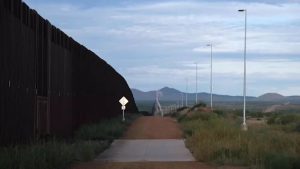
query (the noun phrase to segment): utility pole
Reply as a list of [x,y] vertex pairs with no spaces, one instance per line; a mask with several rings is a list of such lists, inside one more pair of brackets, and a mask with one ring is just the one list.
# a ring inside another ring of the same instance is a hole
[[211,53],[210,60],[211,58],[210,69],[211,69],[210,74],[210,96],[211,94],[210,99],[210,103],[211,111],[213,111],[212,95],[212,88],[213,90],[212,83],[212,44],[213,43],[209,44],[206,45],[211,47]]
[[188,101],[187,103],[188,97],[188,77],[186,80],[186,96],[185,100],[186,98],[185,102],[187,102],[185,104],[187,108],[188,106]]
[[182,108],[184,104],[183,103],[183,93],[181,91],[181,106]]

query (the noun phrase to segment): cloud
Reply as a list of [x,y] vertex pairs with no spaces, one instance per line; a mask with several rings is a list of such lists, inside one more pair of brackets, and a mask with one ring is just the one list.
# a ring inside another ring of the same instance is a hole
[[249,76],[250,90],[254,96],[269,90],[272,85],[275,89],[288,88],[300,93],[295,86],[300,82],[294,77],[299,77],[300,72],[296,69],[300,66],[299,58],[300,50],[300,6],[299,1],[283,1],[279,0],[249,1],[191,1],[113,1],[106,4],[102,1],[88,1],[87,5],[78,1],[52,1],[44,2],[32,0],[25,0],[44,17],[78,41],[94,51],[122,74],[128,81],[130,86],[146,90],[150,90],[164,86],[174,87],[184,90],[186,77],[192,84],[195,80],[195,62],[199,62],[200,89],[208,90],[209,77],[210,49],[204,45],[208,43],[213,43],[214,77],[220,81],[216,84],[216,91],[225,94],[240,94],[240,87],[242,83],[243,67],[244,14],[236,11],[241,8],[247,8],[248,12],[247,49],[248,63],[247,72]]
[[[243,15],[236,11],[241,7],[247,7],[248,11],[248,51],[262,53],[300,53],[299,45],[300,38],[294,35],[296,34],[300,35],[299,26],[285,26],[288,24],[299,24],[300,16],[295,14],[300,11],[300,4],[288,4],[284,3],[280,5],[267,4],[254,2],[253,3],[235,2],[222,2],[170,1],[168,2],[162,2],[139,4],[117,7],[98,7],[82,8],[78,6],[70,4],[48,4],[39,6],[42,10],[44,15],[58,21],[58,26],[62,25],[62,29],[73,36],[83,39],[85,37],[93,36],[97,37],[102,36],[122,37],[124,41],[131,41],[131,43],[138,43],[142,42],[146,45],[155,43],[159,45],[172,46],[193,46],[191,51],[204,51],[197,45],[209,42],[215,43],[215,52],[240,52],[243,48]],[[84,44],[93,47],[90,43]],[[284,45],[284,49],[279,47]]]
[[[300,34],[299,24],[300,20],[300,16],[295,14],[300,12],[300,4],[284,4],[278,5],[261,3],[229,2],[219,2],[173,1],[171,2],[164,2],[137,4],[127,6],[102,8],[97,6],[88,8],[84,8],[70,4],[48,4],[39,6],[43,14],[58,21],[58,26],[61,25],[63,30],[75,37],[96,36],[104,35],[114,37],[122,37],[133,42],[139,43],[140,41],[170,46],[180,46],[190,45],[193,51],[202,51],[198,45],[209,42],[214,42],[216,48],[215,52],[238,52],[242,49],[243,33],[243,15],[236,11],[241,7],[247,7],[248,11],[248,48],[249,52],[267,53],[300,53],[299,47],[300,38],[294,35]],[[294,23],[299,26],[286,26]],[[293,43],[290,43],[292,38]]]
[[[261,59],[263,60],[249,61],[247,65],[247,80],[249,95],[259,95],[268,92],[272,92],[276,89],[278,91],[284,91],[285,88],[293,89],[297,89],[298,84],[300,83],[300,79],[294,78],[300,76],[298,69],[300,62],[293,62],[283,59]],[[175,83],[181,91],[185,91],[185,83],[187,78],[189,82],[189,91],[191,92],[195,91],[195,64],[191,63],[187,63],[183,62],[181,66],[167,67],[163,65],[152,65],[129,68],[125,71],[129,78],[129,83],[134,84],[137,86],[145,86],[150,85],[143,90],[151,90],[151,84],[158,87],[167,85],[171,87]],[[230,90],[230,94],[234,94],[238,95],[241,94],[243,81],[243,62],[239,61],[221,60],[214,61],[213,72],[214,91],[218,93],[227,94]],[[199,90],[209,92],[210,72],[210,63],[199,63],[198,68]],[[290,90],[281,93],[288,95],[295,95],[299,90],[294,91]]]

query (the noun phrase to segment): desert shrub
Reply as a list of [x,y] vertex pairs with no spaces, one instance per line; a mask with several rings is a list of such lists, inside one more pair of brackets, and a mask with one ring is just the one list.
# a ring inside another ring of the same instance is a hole
[[264,117],[264,116],[262,112],[249,112],[248,116],[250,116],[254,118],[259,118],[257,119],[262,118]]
[[288,125],[286,124],[296,123],[300,122],[300,115],[298,114],[274,114],[269,118],[268,123],[269,124],[275,124]]
[[189,107],[183,106],[185,107],[181,107],[177,109],[177,112],[180,111],[187,109]]
[[271,114],[273,115],[269,115],[267,122],[269,124],[276,124],[277,122],[278,116],[280,115],[276,114]]
[[300,116],[295,114],[288,114],[280,116],[280,123],[283,125],[294,123],[300,121],[300,117],[299,119]]
[[213,110],[213,112],[220,116],[225,117],[226,115],[226,114],[223,110],[217,109],[215,110]]
[[185,119],[187,116],[187,114],[178,114],[176,117],[177,121],[180,122],[184,120],[185,120]]
[[288,132],[299,132],[300,130],[300,115],[298,114],[283,114],[275,113],[271,115],[270,115],[267,122],[270,125],[274,128]]
[[239,133],[239,129],[233,126],[235,125],[226,123],[222,120],[218,119],[211,119],[207,121],[200,120],[196,121],[196,120],[189,122],[183,123],[185,133],[187,131],[191,133],[187,139],[187,145],[194,153],[194,154],[199,161],[214,161],[220,163],[227,161],[229,159],[234,160],[244,152],[240,148],[239,150],[238,138],[240,138],[241,133]]
[[189,110],[192,111],[193,111],[199,108],[207,107],[205,106],[207,105],[203,102],[200,102],[196,104]]
[[196,111],[192,113],[191,114],[191,115],[185,117],[185,120],[191,121],[192,120],[201,120],[206,121],[217,118],[217,114],[209,112],[206,112]]
[[[224,118],[219,116],[211,118],[203,118],[201,115],[190,119],[186,118],[185,120],[181,121],[182,127],[186,135],[186,145],[193,153],[196,159],[200,161],[211,162],[219,164],[233,164],[255,166],[254,168],[271,168],[279,162],[281,167],[291,167],[299,166],[300,156],[300,135],[295,133],[287,133],[280,131],[267,128],[260,128],[248,130],[247,132],[241,130],[239,124],[240,122],[230,118]],[[281,158],[280,161],[276,159]]]
[[[243,110],[241,109],[236,109],[238,110],[233,110],[229,112],[229,113],[233,115],[233,116],[240,117],[243,115]],[[247,115],[247,112],[246,113]]]
[[299,121],[296,125],[294,132],[295,131],[300,133],[300,123]]

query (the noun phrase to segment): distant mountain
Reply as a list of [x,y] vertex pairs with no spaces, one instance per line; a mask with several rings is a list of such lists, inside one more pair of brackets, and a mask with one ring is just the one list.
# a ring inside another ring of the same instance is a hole
[[[160,93],[160,100],[170,101],[179,100],[179,97],[181,97],[181,92],[175,89],[167,87],[161,88],[163,89],[158,90]],[[156,97],[156,93],[157,91],[152,91],[144,92],[140,90],[136,89],[131,89],[134,96],[135,100],[139,101],[140,100],[146,101],[149,100],[154,101]]]
[[[183,98],[185,101],[186,93],[180,91],[173,88],[165,87],[164,88],[157,90],[161,93],[160,100],[165,101],[179,101]],[[144,92],[140,90],[136,89],[131,89],[133,94],[136,101],[154,101],[156,96],[156,91],[152,91]],[[213,97],[214,101],[220,101],[224,102],[229,101],[233,102],[242,101],[244,97],[240,96],[218,95],[214,94],[213,94]],[[199,101],[203,101],[207,102],[210,101],[210,94],[208,93],[202,92],[197,95]],[[188,100],[195,100],[196,94],[194,93],[188,93],[187,96]],[[258,99],[255,97],[247,97],[247,100],[253,100]]]
[[143,91],[136,89],[131,89],[132,92],[135,99],[136,100],[154,100],[156,95],[156,91],[143,92]]
[[290,102],[298,102],[299,104],[300,100],[300,96],[290,96],[286,97],[286,100]]
[[267,93],[265,94],[264,94],[258,97],[258,100],[263,101],[276,101],[285,100],[286,97],[277,93]]
[[173,95],[176,94],[174,95],[178,94],[177,95],[182,93],[180,91],[173,88],[165,87],[159,90],[160,91],[164,94],[167,95]]
[[[284,96],[277,93],[267,93],[257,97],[246,96],[247,101],[257,101],[283,103],[283,104],[288,102],[291,103],[297,103],[297,105],[300,101],[300,96]],[[157,90],[161,92],[160,100],[163,101],[179,101],[183,98],[185,101],[186,93],[180,91],[173,88],[165,87],[164,88]],[[131,89],[134,97],[136,101],[154,101],[156,96],[156,91],[149,91],[145,92],[137,89]],[[213,100],[219,102],[238,102],[243,101],[243,96],[237,96],[223,95],[213,94]],[[202,92],[197,95],[199,101],[209,102],[210,100],[210,93],[208,93]],[[188,100],[195,100],[196,94],[194,93],[189,93],[187,94]]]

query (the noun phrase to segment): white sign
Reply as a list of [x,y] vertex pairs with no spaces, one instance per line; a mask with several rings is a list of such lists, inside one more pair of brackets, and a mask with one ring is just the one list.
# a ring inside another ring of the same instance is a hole
[[125,106],[128,102],[128,100],[123,96],[119,101],[119,103],[123,106]]
[[125,106],[129,101],[123,96],[119,101],[119,102],[122,106],[121,107],[123,114],[123,119],[121,120],[125,121],[125,118],[124,111],[126,107]]

